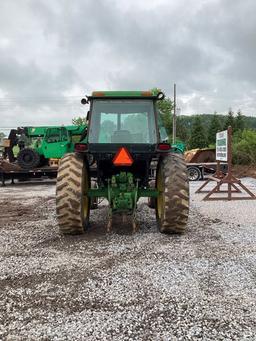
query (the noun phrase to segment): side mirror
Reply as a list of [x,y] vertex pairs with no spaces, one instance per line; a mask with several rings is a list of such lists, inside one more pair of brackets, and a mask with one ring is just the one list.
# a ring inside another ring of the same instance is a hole
[[157,99],[159,100],[163,100],[165,97],[164,93],[163,92],[159,92],[157,95]]
[[81,104],[84,105],[88,104],[89,102],[87,98],[82,98],[81,100]]

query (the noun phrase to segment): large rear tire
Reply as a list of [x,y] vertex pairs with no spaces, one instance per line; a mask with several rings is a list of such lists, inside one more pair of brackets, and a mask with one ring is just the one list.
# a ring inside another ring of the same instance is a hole
[[156,218],[158,227],[161,233],[181,233],[185,232],[189,213],[189,186],[186,165],[182,155],[178,154],[170,154],[159,160],[156,177],[156,187],[160,193],[156,201]]
[[88,168],[83,159],[78,155],[74,153],[66,154],[60,161],[57,178],[56,195],[56,210],[60,233],[65,234],[83,234],[88,227],[90,208],[90,200],[86,193],[89,187],[90,182]]

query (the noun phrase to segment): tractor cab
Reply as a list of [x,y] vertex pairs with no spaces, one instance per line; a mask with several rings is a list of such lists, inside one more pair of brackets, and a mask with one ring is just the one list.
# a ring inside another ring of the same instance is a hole
[[155,118],[153,101],[139,99],[135,101],[127,99],[122,100],[118,99],[106,100],[93,100],[92,107],[88,141],[91,144],[156,144],[157,140]]
[[[158,118],[156,106],[156,102],[164,97],[162,93],[155,95],[150,91],[133,91],[129,92],[123,91],[107,91],[103,92],[97,91],[87,98],[90,104],[88,135],[86,142],[86,153],[92,154],[97,163],[98,169],[98,177],[100,181],[107,181],[112,175],[119,174],[121,171],[130,172],[143,183],[147,184],[149,173],[149,166],[152,159],[156,155],[159,143],[162,141],[158,124]],[[129,164],[114,162],[120,154],[122,150],[123,156],[133,161]],[[165,151],[170,150],[170,146],[167,142],[165,145]]]
[[88,138],[89,149],[93,152],[100,150],[115,150],[119,146],[124,144],[130,147],[134,150],[142,150],[141,147],[143,147],[147,150],[153,150],[159,139],[158,136],[157,125],[156,104],[157,96],[155,96],[149,91],[142,92],[138,91],[128,92],[122,91],[110,92],[94,92],[88,99],[90,103]]

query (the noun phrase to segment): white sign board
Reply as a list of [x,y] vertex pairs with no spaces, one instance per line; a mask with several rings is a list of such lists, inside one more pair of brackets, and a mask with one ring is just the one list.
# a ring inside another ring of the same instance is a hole
[[228,131],[226,130],[216,134],[216,160],[219,161],[228,161]]

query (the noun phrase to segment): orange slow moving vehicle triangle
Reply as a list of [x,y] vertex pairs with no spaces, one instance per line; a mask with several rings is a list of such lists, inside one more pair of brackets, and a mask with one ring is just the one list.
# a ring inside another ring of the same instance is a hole
[[116,166],[131,166],[133,163],[133,159],[129,152],[125,147],[121,147],[117,152],[113,160],[113,164]]

